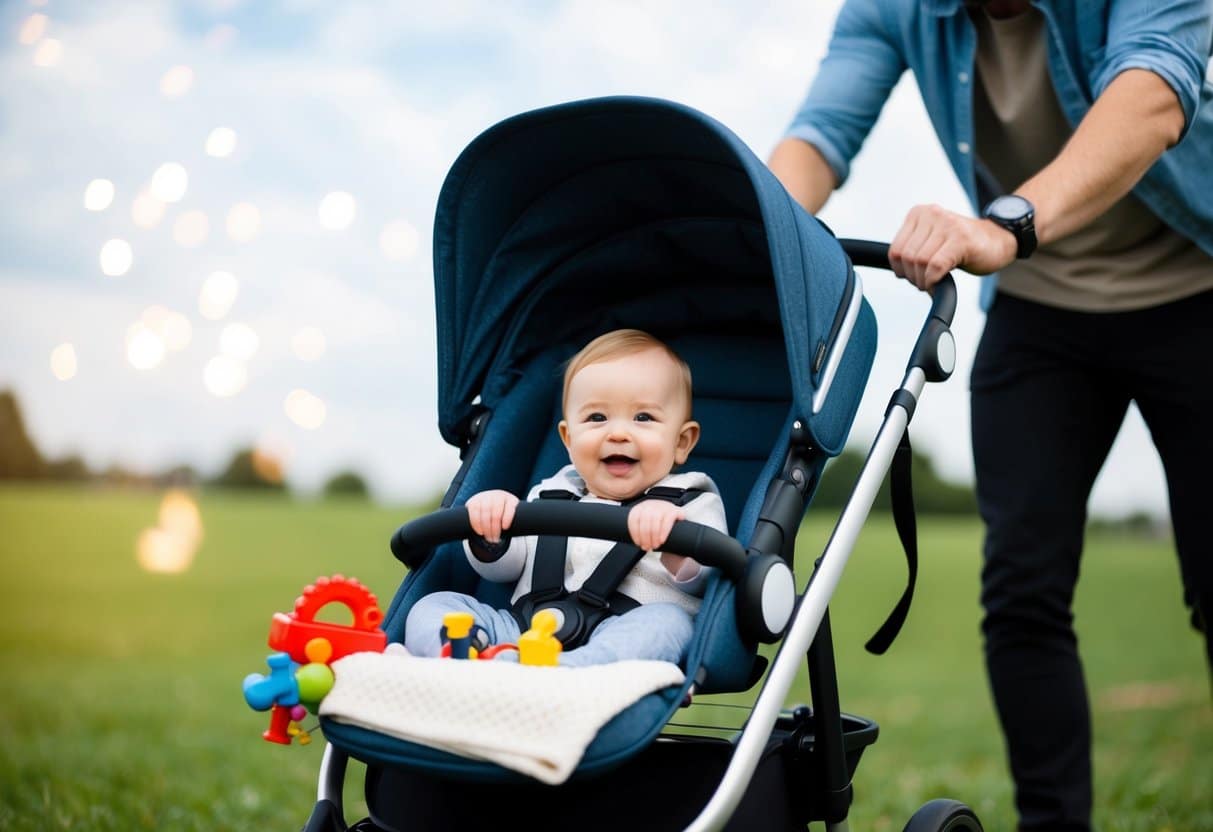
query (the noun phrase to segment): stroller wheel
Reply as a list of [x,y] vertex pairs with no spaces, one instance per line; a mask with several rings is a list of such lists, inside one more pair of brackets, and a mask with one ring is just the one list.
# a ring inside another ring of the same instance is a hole
[[958,801],[946,799],[935,799],[925,804],[916,811],[904,828],[902,832],[983,832],[983,828],[975,813],[966,805]]

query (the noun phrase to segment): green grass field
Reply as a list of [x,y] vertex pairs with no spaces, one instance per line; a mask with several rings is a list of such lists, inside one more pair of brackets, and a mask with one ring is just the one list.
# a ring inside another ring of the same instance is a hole
[[[404,574],[385,546],[391,533],[410,514],[360,503],[305,503],[276,498],[203,493],[199,500],[205,535],[191,568],[179,574],[153,574],[140,569],[134,551],[140,531],[156,525],[161,495],[71,488],[0,487],[0,652],[5,680],[0,720],[0,830],[210,830],[299,829],[311,808],[322,743],[284,748],[259,739],[268,720],[243,704],[239,682],[249,672],[265,672],[267,624],[273,611],[288,611],[302,586],[320,574],[353,574],[377,593],[384,609]],[[905,566],[890,522],[873,517],[866,527],[831,608],[844,709],[876,720],[882,731],[856,772],[852,829],[899,830],[916,806],[937,795],[962,799],[976,808],[990,830],[1012,829],[1010,788],[980,659],[977,598],[979,527],[975,521],[920,521],[921,574],[907,629],[884,658],[868,655],[862,647],[901,592]],[[1213,830],[1213,716],[1202,648],[1181,610],[1176,562],[1169,542],[1094,540],[1089,543],[1077,605],[1077,621],[1093,704],[1098,825],[1101,830]],[[835,517],[811,518],[800,536],[800,564],[818,555]],[[361,810],[356,783],[347,788],[348,817]],[[711,707],[695,705],[692,717],[710,719]],[[802,683],[789,703],[809,699]]]

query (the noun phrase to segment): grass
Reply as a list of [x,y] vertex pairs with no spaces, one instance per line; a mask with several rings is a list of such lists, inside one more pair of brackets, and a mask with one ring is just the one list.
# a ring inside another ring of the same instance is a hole
[[[299,829],[311,807],[322,744],[284,748],[260,740],[267,719],[244,706],[238,683],[249,672],[263,672],[268,622],[271,612],[289,609],[302,585],[318,575],[338,572],[359,577],[387,604],[403,573],[385,543],[409,512],[354,502],[298,503],[279,498],[202,493],[199,500],[205,535],[191,568],[176,575],[146,573],[135,560],[135,541],[143,529],[156,525],[160,495],[85,489],[0,487],[0,654],[6,680],[0,718],[0,830]],[[1011,828],[1011,794],[980,658],[977,598],[980,528],[974,521],[920,521],[921,572],[918,593],[905,630],[885,657],[870,656],[861,648],[900,594],[905,566],[890,522],[872,517],[862,535],[831,607],[843,708],[878,721],[881,738],[866,752],[856,775],[853,829],[899,830],[916,806],[935,796],[955,797],[973,805],[991,830]],[[1199,640],[1187,626],[1170,542],[1102,539],[1090,541],[1075,611],[1094,709],[1097,824],[1103,830],[1213,830],[1213,730],[1208,677]],[[800,537],[800,564],[810,563],[827,539],[832,518],[809,520]],[[347,790],[348,816],[363,810],[353,777]],[[802,683],[789,702],[808,699]]]

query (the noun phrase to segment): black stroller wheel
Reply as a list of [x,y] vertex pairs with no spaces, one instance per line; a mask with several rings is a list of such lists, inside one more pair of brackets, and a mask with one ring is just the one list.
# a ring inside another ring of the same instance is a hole
[[958,801],[946,799],[935,799],[925,804],[916,811],[904,828],[902,832],[983,832],[983,828],[975,813],[966,805]]

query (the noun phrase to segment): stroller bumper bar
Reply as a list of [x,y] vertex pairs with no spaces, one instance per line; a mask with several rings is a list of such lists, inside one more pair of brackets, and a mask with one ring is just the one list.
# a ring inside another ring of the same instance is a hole
[[[524,502],[517,506],[510,533],[516,536],[542,535],[587,537],[622,542],[631,541],[627,525],[628,508],[599,504]],[[741,581],[745,576],[747,553],[738,541],[712,528],[689,521],[678,521],[674,525],[663,550],[692,557],[702,564],[715,567],[734,581]],[[395,556],[407,565],[414,566],[428,550],[441,543],[465,539],[474,535],[465,507],[457,507],[438,511],[415,519],[402,526],[392,537],[391,548]]]
[[[776,553],[749,552],[735,539],[715,529],[689,521],[676,521],[662,550],[691,557],[704,565],[716,568],[737,586],[736,603],[739,625],[746,638],[767,643],[777,641],[786,628],[795,604],[796,590],[791,567]],[[586,537],[619,542],[631,542],[627,521],[628,507],[559,501],[521,502],[516,508],[510,531],[512,535],[550,535],[564,537]],[[474,534],[463,506],[438,511],[415,519],[402,526],[392,537],[391,548],[396,557],[411,568],[417,568],[437,544],[468,538]]]

